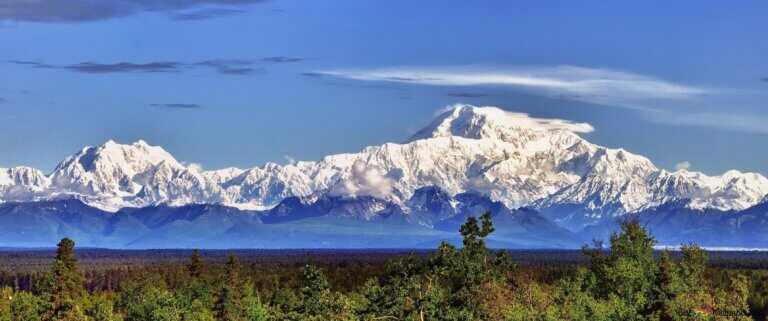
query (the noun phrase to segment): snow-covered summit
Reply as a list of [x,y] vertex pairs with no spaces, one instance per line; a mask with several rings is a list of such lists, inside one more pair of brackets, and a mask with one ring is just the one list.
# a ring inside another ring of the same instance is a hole
[[591,132],[595,130],[590,124],[580,123],[557,119],[544,119],[531,117],[526,114],[507,111],[494,107],[478,107],[470,105],[458,104],[452,106],[439,115],[430,125],[419,131],[409,141],[439,137],[449,137],[453,136],[477,139],[492,139],[504,141],[515,140],[520,132],[531,131],[544,131],[563,130],[575,133],[584,132]]
[[140,141],[130,144],[121,144],[111,141],[97,147],[87,147],[67,158],[49,176],[30,168],[0,169],[0,201],[25,201],[74,196],[100,208],[114,210],[128,206],[143,206],[162,203],[174,205],[197,203],[218,203],[249,209],[268,208],[291,196],[305,197],[329,192],[336,196],[365,196],[391,200],[408,199],[420,188],[434,186],[452,195],[470,191],[480,192],[510,207],[533,206],[542,210],[565,207],[591,218],[635,212],[674,200],[688,200],[692,208],[743,209],[758,203],[768,196],[768,180],[759,174],[730,171],[720,176],[708,176],[701,173],[685,171],[669,172],[659,169],[648,159],[621,149],[612,149],[592,144],[577,134],[595,130],[589,124],[557,119],[544,119],[491,107],[454,105],[404,143],[365,147],[361,152],[326,156],[318,161],[307,161],[286,165],[270,163],[262,167],[243,169],[231,168],[204,172],[199,166],[184,165],[162,148]]
[[107,194],[117,196],[126,196],[138,193],[146,182],[146,176],[161,164],[175,168],[185,168],[173,156],[160,147],[152,146],[141,140],[129,145],[118,144],[112,139],[102,145],[94,147],[85,147],[78,153],[67,158],[59,164],[50,176],[52,185],[64,189],[70,189],[74,192],[86,194]]

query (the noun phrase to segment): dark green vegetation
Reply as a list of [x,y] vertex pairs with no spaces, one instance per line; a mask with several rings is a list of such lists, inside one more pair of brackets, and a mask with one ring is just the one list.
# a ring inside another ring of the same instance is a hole
[[[45,251],[6,251],[0,254],[0,277],[0,321],[33,320],[124,320],[128,321],[187,320],[706,320],[706,316],[695,316],[697,311],[712,307],[716,320],[766,320],[764,312],[768,307],[768,272],[765,257],[737,253],[715,254],[715,259],[709,259],[708,253],[695,245],[683,246],[679,252],[653,252],[655,241],[635,219],[621,222],[621,232],[611,235],[608,251],[599,244],[585,248],[578,256],[568,251],[538,252],[491,250],[485,241],[494,230],[489,212],[479,217],[469,217],[460,228],[462,247],[443,242],[436,250],[402,254],[395,252],[347,252],[319,251],[308,257],[297,251],[236,251],[226,256],[217,251],[187,252],[170,250],[155,252],[85,250],[76,258],[72,240],[61,240],[52,263]],[[180,252],[189,256],[180,261]]]

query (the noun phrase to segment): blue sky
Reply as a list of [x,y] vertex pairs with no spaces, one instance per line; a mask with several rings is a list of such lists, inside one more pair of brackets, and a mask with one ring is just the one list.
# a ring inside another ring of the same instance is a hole
[[648,156],[660,167],[668,169],[687,161],[692,169],[715,175],[732,168],[768,174],[768,36],[768,3],[761,1],[644,1],[614,1],[597,5],[590,1],[372,1],[219,0],[151,1],[126,0],[0,1],[0,167],[31,165],[48,173],[61,160],[86,145],[99,145],[110,138],[125,143],[141,139],[164,147],[182,161],[200,163],[206,169],[261,166],[267,161],[285,163],[287,157],[307,160],[390,141],[401,142],[432,119],[436,110],[457,102],[496,106],[541,117],[552,117],[590,123],[597,130],[582,135],[592,142]]

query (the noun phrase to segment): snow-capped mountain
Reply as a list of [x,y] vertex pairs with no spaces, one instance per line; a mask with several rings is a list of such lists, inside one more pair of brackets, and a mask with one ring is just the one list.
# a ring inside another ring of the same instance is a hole
[[404,143],[389,143],[365,148],[360,152],[327,156],[318,161],[310,161],[287,165],[270,164],[245,170],[231,168],[213,171],[201,171],[198,166],[184,165],[163,149],[140,141],[125,146],[111,141],[96,147],[87,147],[67,158],[48,176],[33,168],[19,167],[0,170],[0,201],[35,201],[75,197],[92,206],[111,211],[126,207],[144,207],[149,205],[222,204],[245,209],[268,209],[291,197],[307,197],[324,193],[338,197],[349,196],[368,197],[400,205],[422,187],[436,186],[450,195],[473,191],[480,193],[511,208],[531,206],[571,229],[578,229],[601,218],[637,212],[674,201],[685,200],[691,209],[742,210],[755,205],[768,197],[768,179],[758,174],[730,171],[720,176],[707,176],[701,173],[685,171],[670,172],[657,168],[649,159],[623,150],[598,146],[583,139],[578,134],[594,130],[590,125],[555,119],[541,119],[492,107],[457,105],[446,111]]
[[180,205],[192,203],[218,203],[224,201],[220,196],[220,187],[214,180],[184,166],[161,147],[151,146],[141,140],[129,145],[118,144],[111,140],[100,146],[84,148],[78,153],[65,159],[49,176],[49,192],[54,195],[71,195],[83,198],[89,204],[105,209],[114,210],[127,206],[139,207],[153,204],[166,203],[174,205]]
[[25,199],[32,198],[36,194],[44,191],[49,184],[48,179],[42,172],[36,169],[28,167],[14,167],[12,168],[0,168],[0,193],[3,199]]

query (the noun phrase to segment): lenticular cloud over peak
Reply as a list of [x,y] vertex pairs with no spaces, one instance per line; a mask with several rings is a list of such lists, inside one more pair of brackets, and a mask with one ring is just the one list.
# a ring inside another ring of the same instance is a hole
[[505,136],[510,135],[510,131],[519,130],[533,130],[542,131],[563,130],[575,133],[589,133],[595,131],[594,127],[587,123],[577,122],[568,120],[549,118],[539,118],[533,117],[526,113],[507,111],[497,107],[488,106],[480,107],[464,104],[454,104],[440,110],[436,119],[433,123],[418,132],[412,137],[411,141],[426,138],[448,136],[459,136],[469,138],[494,138],[501,139]]
[[491,118],[495,120],[505,122],[507,126],[530,129],[551,130],[566,130],[577,133],[589,133],[595,131],[594,127],[587,123],[573,121],[553,118],[539,118],[533,117],[526,113],[507,111],[498,107],[490,106],[484,106],[480,107],[464,104],[455,104],[448,107],[446,111],[455,116],[464,113],[473,113]]

